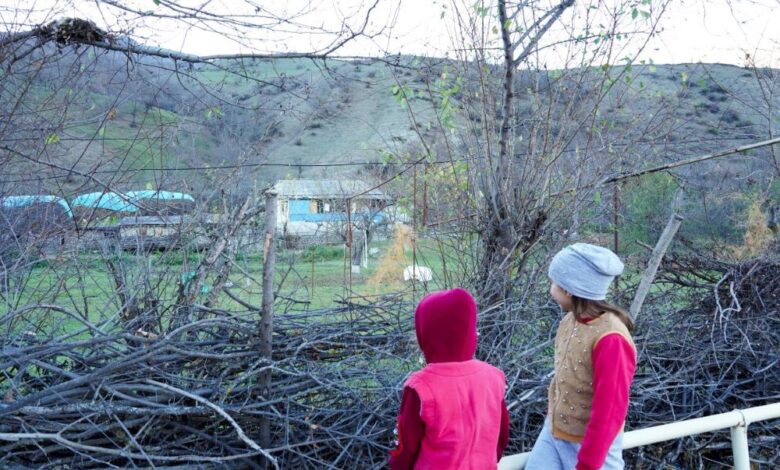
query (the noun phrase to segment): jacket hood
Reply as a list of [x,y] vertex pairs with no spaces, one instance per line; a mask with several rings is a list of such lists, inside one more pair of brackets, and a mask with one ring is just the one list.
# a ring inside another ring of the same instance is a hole
[[471,360],[475,354],[477,342],[477,332],[476,328],[477,308],[475,301],[469,292],[461,288],[449,290],[434,292],[424,297],[418,305],[415,314],[415,326],[418,343],[424,354],[427,363],[446,362],[459,362]]

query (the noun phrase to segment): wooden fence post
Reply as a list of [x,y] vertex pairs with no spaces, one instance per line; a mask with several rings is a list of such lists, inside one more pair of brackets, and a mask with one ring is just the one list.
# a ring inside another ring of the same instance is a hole
[[677,213],[673,208],[672,214],[654,249],[653,250],[647,267],[642,277],[638,288],[630,308],[630,314],[635,321],[641,308],[648,293],[662,259],[668,247],[679,228],[684,218]]
[[[260,343],[261,355],[271,361],[272,357],[273,307],[275,295],[274,291],[275,242],[277,215],[277,193],[272,190],[265,192],[266,199],[264,240],[263,245],[263,280],[262,303],[262,313],[260,329]],[[270,420],[269,416],[264,416],[261,420],[260,446],[266,449],[271,448],[271,431]],[[262,399],[270,402],[272,372],[269,368],[260,375]]]

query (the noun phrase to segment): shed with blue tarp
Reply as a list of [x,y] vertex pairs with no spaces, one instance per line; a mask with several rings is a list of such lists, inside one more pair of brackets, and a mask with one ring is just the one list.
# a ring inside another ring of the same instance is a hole
[[81,221],[86,222],[104,219],[111,216],[138,215],[142,216],[153,215],[179,215],[191,212],[195,206],[194,198],[188,194],[170,191],[138,190],[140,191],[114,192],[94,192],[80,195],[72,200],[71,204]]
[[137,207],[133,204],[128,196],[113,192],[93,192],[80,195],[75,198],[71,201],[71,206],[75,209],[83,208],[90,209],[100,209],[115,212],[122,212],[133,213],[137,211]]
[[72,212],[68,203],[61,197],[50,195],[21,195],[17,196],[9,196],[0,198],[0,206],[4,209],[11,209],[28,208],[37,205],[42,205],[55,204],[61,207],[64,213],[70,218],[72,218]]
[[27,251],[30,246],[37,246],[42,247],[52,242],[58,245],[64,243],[64,233],[73,228],[72,211],[68,204],[63,198],[51,195],[18,195],[0,198],[0,257],[4,257],[6,253]]
[[191,195],[184,193],[168,191],[143,190],[139,191],[129,191],[124,194],[137,206],[139,215],[181,215],[193,212],[195,208],[195,200]]
[[112,218],[118,221],[119,217],[137,213],[137,207],[126,195],[113,192],[92,192],[77,196],[70,202],[76,219],[82,228],[88,228],[93,226],[98,223],[104,223]]

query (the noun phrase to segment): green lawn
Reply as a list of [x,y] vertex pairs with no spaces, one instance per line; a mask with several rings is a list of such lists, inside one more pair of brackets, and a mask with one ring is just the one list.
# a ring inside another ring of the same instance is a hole
[[[456,249],[441,247],[433,238],[419,239],[414,254],[418,265],[431,267],[434,280],[425,286],[418,282],[414,287],[402,279],[403,268],[412,264],[413,254],[410,246],[393,240],[374,241],[369,247],[377,251],[359,273],[352,273],[341,246],[319,247],[307,250],[280,250],[277,254],[275,278],[277,290],[276,313],[337,307],[344,298],[357,297],[366,300],[385,294],[402,292],[413,302],[429,291],[454,286],[461,261]],[[11,331],[53,332],[59,334],[84,328],[86,320],[95,325],[109,327],[119,321],[120,302],[116,290],[116,283],[107,263],[97,253],[84,253],[77,257],[68,259],[52,259],[38,263],[24,275],[12,281],[10,290],[3,296],[0,314],[34,305],[51,305],[51,309],[33,308],[7,328]],[[122,267],[128,295],[135,295],[144,309],[156,301],[159,316],[164,317],[174,303],[181,283],[189,280],[197,268],[201,255],[195,252],[173,251],[142,256],[126,252],[113,260],[115,266]],[[243,303],[260,306],[262,302],[262,279],[263,261],[261,252],[238,253],[229,275],[227,289],[238,301],[222,291],[213,296],[212,287],[218,273],[213,271],[197,289],[196,303],[205,304],[211,299],[211,307],[239,313],[248,312]],[[626,269],[621,285],[636,285],[644,267],[640,257]],[[649,297],[667,294],[665,285],[653,284]],[[674,292],[669,299],[671,307],[682,292]]]
[[[23,318],[17,318],[7,331],[29,331],[37,334],[48,333],[60,334],[85,328],[88,322],[99,327],[109,327],[119,320],[120,302],[116,292],[116,283],[105,260],[95,253],[84,253],[77,257],[52,259],[40,262],[13,281],[0,306],[0,312],[23,309],[27,306],[48,305],[52,307],[31,309]],[[368,297],[402,291],[412,295],[411,286],[402,280],[403,267],[412,264],[412,252],[407,246],[401,259],[385,260],[384,256],[392,246],[392,240],[371,243],[371,248],[379,248],[379,253],[369,258],[368,267],[362,268],[360,273],[351,273],[349,262],[345,260],[342,247],[330,247],[327,259],[318,259],[307,256],[305,250],[282,250],[278,253],[275,274],[278,291],[276,311],[318,309],[337,306],[342,299],[355,296]],[[168,252],[142,256],[126,253],[113,260],[115,266],[122,266],[128,294],[137,296],[143,305],[145,295],[158,300],[158,308],[164,310],[175,302],[180,282],[188,280],[197,267],[200,257],[198,253]],[[258,252],[238,255],[231,271],[228,290],[241,301],[257,306],[261,305],[263,258]],[[431,267],[434,273],[434,281],[427,286],[428,290],[440,288],[443,264],[432,240],[423,240],[418,243],[416,253],[419,264]],[[212,307],[238,312],[247,311],[243,305],[221,291]],[[197,303],[205,303],[209,298],[217,273],[212,273],[198,289]],[[426,290],[418,283],[413,293],[419,298]],[[386,275],[377,277],[381,270]]]

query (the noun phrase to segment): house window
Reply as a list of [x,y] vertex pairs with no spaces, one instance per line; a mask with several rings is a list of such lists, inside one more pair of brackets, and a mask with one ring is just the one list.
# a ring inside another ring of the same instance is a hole
[[320,199],[311,199],[310,202],[310,213],[314,213],[319,214],[324,213],[324,201]]

